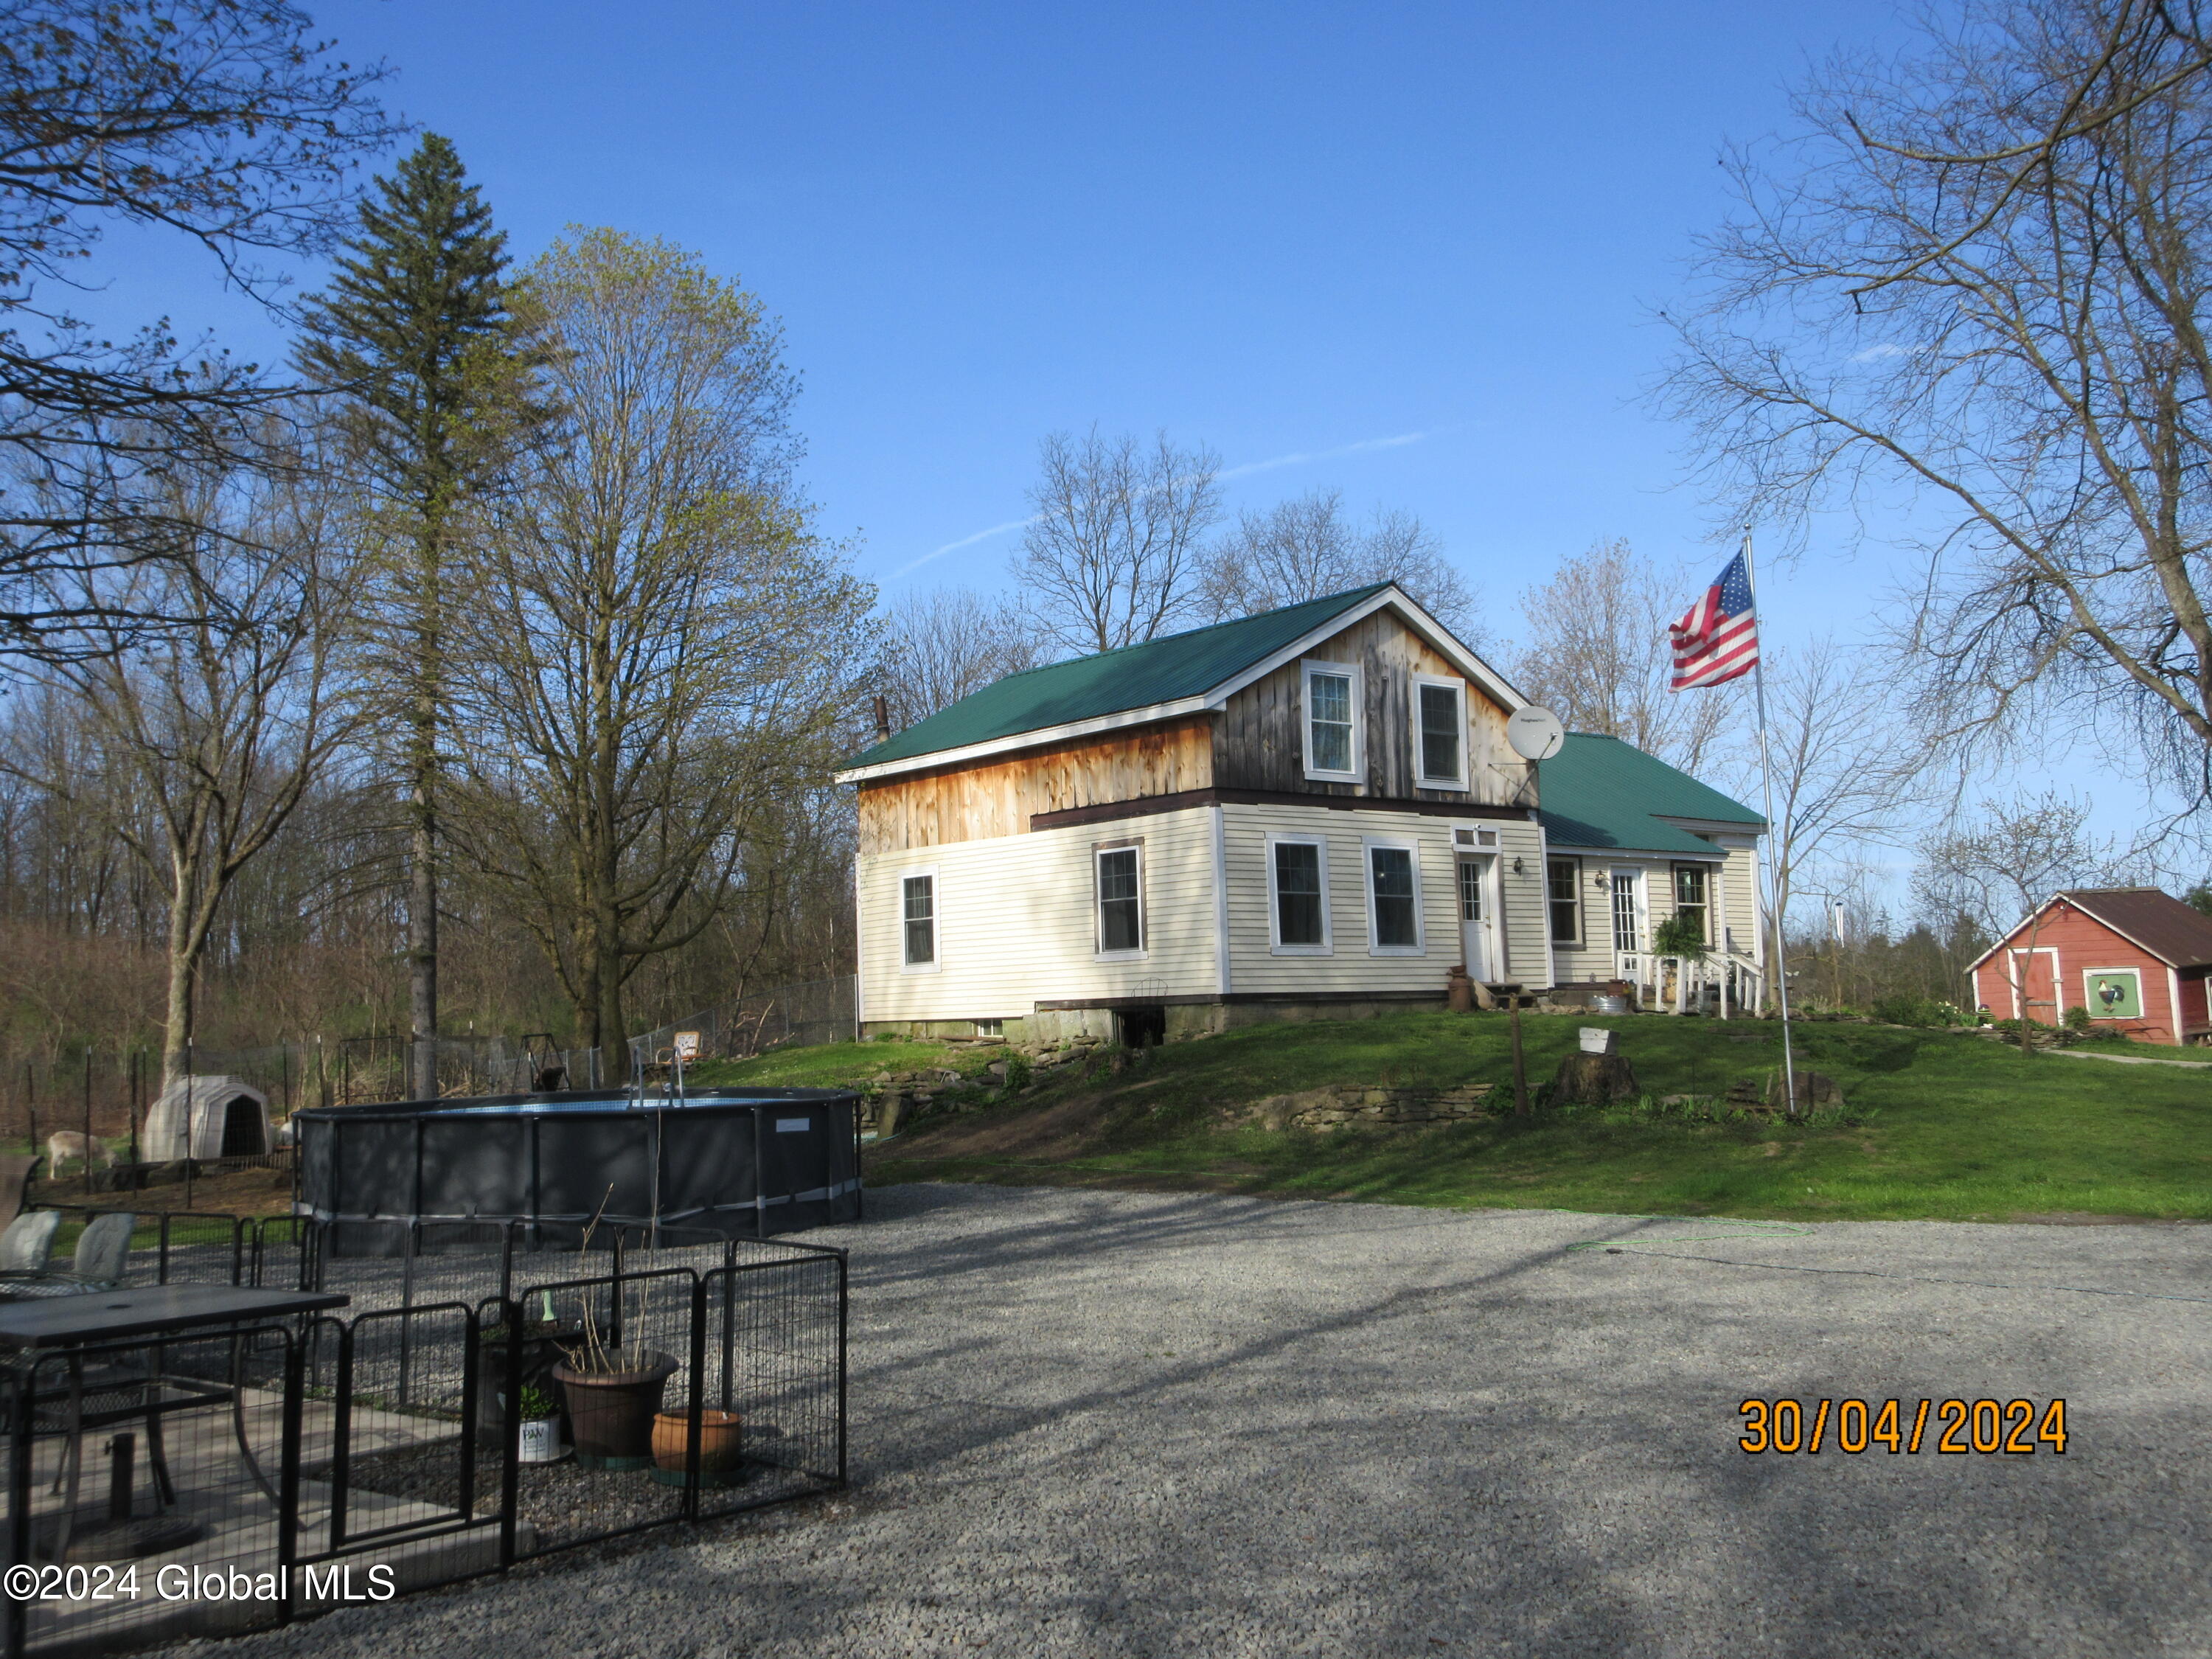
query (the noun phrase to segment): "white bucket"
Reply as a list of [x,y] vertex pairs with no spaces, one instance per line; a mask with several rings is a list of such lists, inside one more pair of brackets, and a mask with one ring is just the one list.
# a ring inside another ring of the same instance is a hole
[[519,1462],[556,1462],[562,1455],[557,1418],[524,1420],[520,1425]]
[[1628,999],[1622,996],[1601,995],[1591,998],[1590,1011],[1594,1013],[1602,1015],[1625,1015],[1629,1012]]

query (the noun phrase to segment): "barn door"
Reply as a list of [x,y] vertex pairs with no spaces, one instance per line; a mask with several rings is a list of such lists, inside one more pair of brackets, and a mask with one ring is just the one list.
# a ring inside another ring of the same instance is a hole
[[[2046,1025],[2057,1025],[2064,1010],[2058,993],[2056,949],[2039,946],[2032,951],[2011,951],[2013,981],[2012,996],[2015,1005],[2015,1017],[2024,1012],[2027,1017]],[[2021,988],[2025,988],[2027,1006],[2024,1011],[2019,1007]]]

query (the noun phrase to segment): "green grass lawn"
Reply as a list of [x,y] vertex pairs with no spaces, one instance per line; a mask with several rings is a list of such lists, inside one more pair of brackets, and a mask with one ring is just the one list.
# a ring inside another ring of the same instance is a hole
[[[1031,1111],[1091,1092],[1103,1104],[1080,1149],[1048,1163],[985,1154],[933,1158],[931,1127],[885,1147],[872,1163],[872,1182],[921,1179],[1181,1183],[1255,1192],[1458,1206],[1539,1206],[1604,1212],[1790,1218],[1990,1219],[2067,1212],[2212,1219],[2212,1073],[2033,1054],[1963,1034],[1836,1023],[1798,1027],[1798,1062],[1836,1079],[1849,1104],[1830,1121],[1803,1127],[1761,1120],[1690,1121],[1626,1107],[1503,1116],[1431,1130],[1356,1130],[1316,1133],[1220,1127],[1220,1107],[1333,1082],[1435,1086],[1482,1080],[1510,1085],[1506,1017],[1419,1012],[1362,1021],[1261,1027],[1156,1051],[1142,1066],[1115,1077],[1057,1083],[1001,1113]],[[1547,1079],[1583,1024],[1613,1025],[1648,1095],[1722,1095],[1733,1079],[1779,1065],[1780,1044],[1771,1022],[1528,1016],[1523,1023],[1531,1085]],[[828,1081],[837,1062],[802,1078],[796,1053],[777,1081]],[[2179,1051],[2113,1044],[2111,1050],[2175,1058]],[[843,1049],[855,1060],[892,1048],[868,1043]],[[963,1115],[957,1130],[993,1121]],[[845,1078],[874,1073],[847,1062]]]
[[927,1067],[951,1066],[972,1073],[1003,1055],[1003,1049],[929,1042],[887,1042],[869,1041],[773,1051],[744,1061],[704,1061],[687,1070],[687,1081],[703,1086],[738,1084],[786,1087],[832,1087],[869,1079],[883,1072],[904,1073]]

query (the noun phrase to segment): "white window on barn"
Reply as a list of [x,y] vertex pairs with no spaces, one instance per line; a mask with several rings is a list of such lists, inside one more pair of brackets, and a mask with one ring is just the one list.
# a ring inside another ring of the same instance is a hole
[[1323,781],[1364,781],[1360,724],[1361,674],[1357,665],[1308,662],[1302,666],[1302,688],[1304,718],[1304,772],[1309,778]]
[[908,873],[901,878],[902,958],[903,966],[909,970],[930,969],[937,965],[938,956],[935,871]]
[[1133,956],[1144,951],[1141,890],[1141,846],[1132,844],[1097,849],[1095,855],[1097,951],[1101,956]]
[[1270,836],[1268,848],[1272,934],[1271,949],[1274,954],[1330,954],[1332,946],[1328,902],[1327,842],[1322,836]]
[[1420,787],[1459,790],[1467,787],[1465,761],[1465,687],[1463,682],[1418,677],[1413,682],[1415,762]]
[[1425,952],[1417,852],[1413,846],[1406,842],[1370,839],[1364,844],[1371,955],[1419,955]]

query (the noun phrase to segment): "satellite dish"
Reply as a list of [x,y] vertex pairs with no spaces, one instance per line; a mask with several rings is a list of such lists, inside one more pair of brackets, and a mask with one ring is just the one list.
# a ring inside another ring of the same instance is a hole
[[1562,746],[1565,732],[1560,719],[1547,708],[1529,705],[1512,714],[1506,723],[1507,741],[1516,754],[1534,763],[1555,755]]

